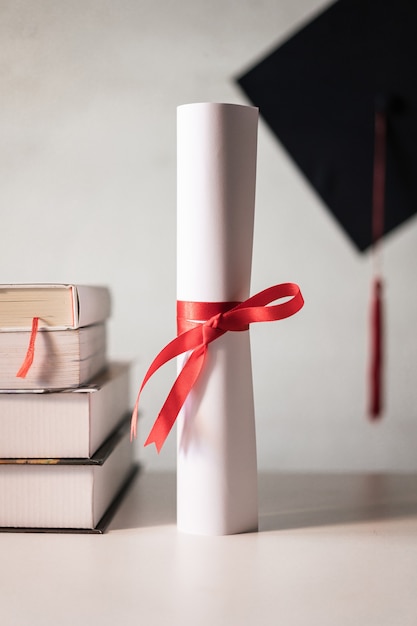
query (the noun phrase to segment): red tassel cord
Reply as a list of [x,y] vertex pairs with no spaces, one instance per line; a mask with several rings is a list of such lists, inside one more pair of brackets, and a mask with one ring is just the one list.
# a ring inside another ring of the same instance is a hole
[[32,321],[32,326],[30,338],[28,347],[25,358],[19,370],[16,375],[16,377],[25,378],[31,367],[34,359],[35,345],[36,338],[38,330],[39,318],[35,316]]
[[386,163],[386,110],[377,110],[375,116],[375,141],[373,187],[372,225],[374,272],[373,289],[370,314],[371,333],[369,375],[369,404],[368,411],[370,419],[375,420],[381,416],[383,405],[383,343],[384,339],[383,326],[383,286],[380,265],[380,244],[384,230],[384,218]]
[[370,382],[369,415],[371,419],[375,419],[379,417],[382,411],[383,405],[382,399],[383,395],[383,387],[382,383],[383,369],[383,305],[382,282],[377,277],[374,281],[371,308],[371,350],[370,373]]

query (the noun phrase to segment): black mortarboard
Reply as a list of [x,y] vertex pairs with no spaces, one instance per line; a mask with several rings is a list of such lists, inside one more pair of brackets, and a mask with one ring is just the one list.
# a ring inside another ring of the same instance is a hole
[[374,162],[374,131],[375,109],[382,108],[386,116],[386,172],[384,234],[390,231],[417,213],[417,2],[412,0],[339,0],[242,76],[236,80],[252,102],[259,107],[261,115],[279,139],[359,250],[363,251],[373,242],[372,225],[372,186]]

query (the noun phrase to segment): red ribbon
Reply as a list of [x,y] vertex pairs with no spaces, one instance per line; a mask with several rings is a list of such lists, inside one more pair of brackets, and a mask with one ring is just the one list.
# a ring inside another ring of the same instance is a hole
[[[146,441],[144,446],[154,443],[159,452],[176,420],[178,414],[203,369],[209,344],[229,331],[239,332],[248,330],[250,323],[257,322],[277,321],[292,316],[303,307],[304,301],[298,286],[293,283],[284,283],[264,290],[241,303],[219,303],[177,302],[179,335],[162,349],[150,366],[143,380],[138,394],[131,421],[131,438],[136,437],[136,432],[139,400],[143,388],[154,373],[164,364],[183,353],[190,352],[190,356],[176,379],[156,420]],[[269,306],[271,303],[283,298],[291,298],[280,304]]]

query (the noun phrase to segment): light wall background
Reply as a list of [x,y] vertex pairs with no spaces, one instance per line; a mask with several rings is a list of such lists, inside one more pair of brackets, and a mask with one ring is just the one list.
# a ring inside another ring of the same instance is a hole
[[[175,2],[147,0],[0,0],[0,282],[72,282],[109,284],[115,307],[109,327],[109,353],[112,358],[133,358],[132,400],[150,361],[175,334],[176,254],[176,106],[201,101],[247,103],[233,79],[291,34],[327,4],[320,0],[183,0]],[[307,304],[301,313],[290,320],[251,328],[259,468],[285,470],[417,470],[417,304],[416,279],[417,223],[415,219],[388,237],[384,248],[384,266],[387,285],[387,338],[386,411],[382,421],[371,425],[366,416],[366,379],[368,336],[368,308],[371,261],[368,255],[358,254],[262,121],[259,126],[257,192],[252,284],[252,293],[279,282],[299,282]],[[175,365],[168,365],[144,393],[137,453],[149,469],[175,468],[175,437],[172,433],[161,454],[141,447],[173,380]]]

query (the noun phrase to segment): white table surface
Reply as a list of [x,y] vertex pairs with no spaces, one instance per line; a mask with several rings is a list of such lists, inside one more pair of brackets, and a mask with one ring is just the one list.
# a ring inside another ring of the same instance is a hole
[[6,626],[82,626],[90,624],[105,625],[257,626],[275,624],[285,626],[417,626],[417,476],[393,476],[260,474],[260,532],[226,537],[202,537],[179,534],[175,525],[175,476],[168,474],[152,474],[144,471],[135,481],[105,535],[0,534],[0,624]]

